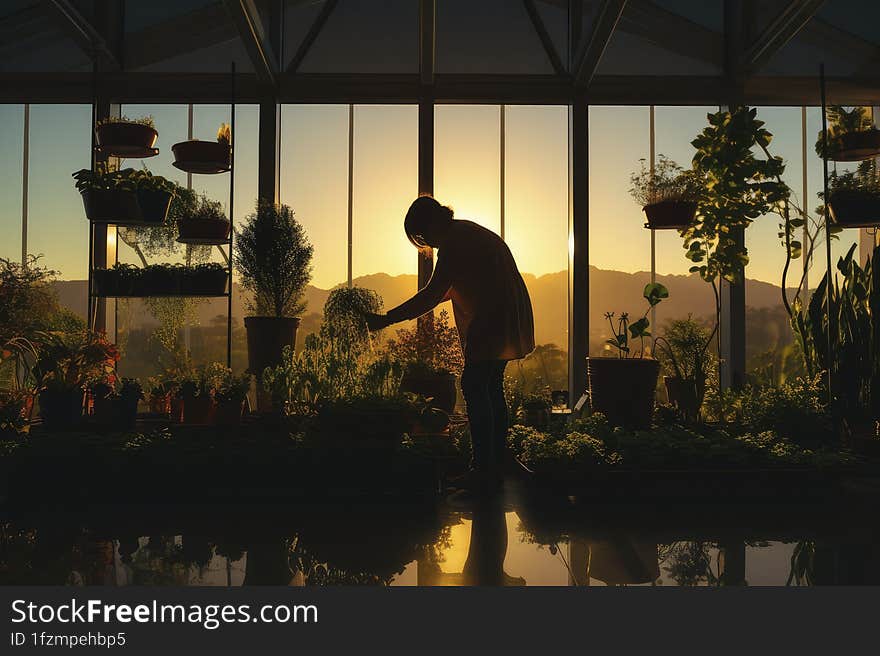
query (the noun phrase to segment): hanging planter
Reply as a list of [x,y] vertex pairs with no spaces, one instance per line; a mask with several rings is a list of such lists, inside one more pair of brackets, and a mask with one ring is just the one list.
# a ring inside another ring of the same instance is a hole
[[109,223],[119,225],[161,225],[165,221],[174,191],[174,184],[163,177],[150,175],[149,171],[129,168],[121,170],[108,170],[100,165],[96,170],[82,169],[72,174],[76,182],[75,186],[82,196],[86,215],[89,220],[96,223]]
[[[815,147],[817,153],[821,158],[826,151],[829,160],[840,162],[862,161],[880,154],[880,131],[874,127],[870,107],[856,106],[851,109],[836,105],[827,106],[828,125],[827,136],[820,129]],[[827,151],[824,150],[827,140]]]
[[685,228],[693,222],[697,211],[697,203],[683,200],[668,200],[647,205],[643,207],[647,220],[645,227],[654,230],[669,230],[673,229],[680,230]]
[[86,216],[91,221],[97,223],[131,223],[140,221],[141,215],[136,192],[118,189],[82,189],[81,194]]
[[695,185],[692,174],[661,154],[655,167],[649,167],[644,159],[640,160],[641,164],[640,170],[631,174],[631,185],[630,192],[633,197],[642,207],[647,219],[646,228],[656,230],[683,229],[693,223],[697,210]]
[[119,119],[110,119],[99,124],[96,128],[96,140],[99,148],[105,155],[131,158],[143,158],[155,156],[159,151],[154,146],[158,136],[151,115],[134,121],[125,118]]
[[225,217],[221,203],[213,201],[202,195],[190,212],[185,213],[183,217],[178,221],[178,242],[196,245],[218,245],[228,243],[231,229],[230,221]]
[[865,190],[843,189],[831,193],[829,200],[829,208],[833,219],[838,226],[846,228],[859,228],[880,226],[880,194]]
[[159,225],[163,224],[167,216],[173,195],[167,191],[152,189],[139,189],[137,192],[137,200],[140,213],[140,219],[143,223]]
[[211,174],[225,172],[230,169],[231,159],[231,133],[228,125],[224,123],[219,128],[216,142],[196,140],[189,140],[175,144],[171,147],[175,157],[173,164],[176,168],[191,173]]
[[871,129],[841,134],[839,140],[840,146],[839,150],[832,152],[830,158],[839,162],[849,162],[860,161],[880,155],[880,130],[871,127]]
[[181,293],[195,295],[222,295],[226,293],[228,274],[227,269],[218,263],[206,263],[182,270]]

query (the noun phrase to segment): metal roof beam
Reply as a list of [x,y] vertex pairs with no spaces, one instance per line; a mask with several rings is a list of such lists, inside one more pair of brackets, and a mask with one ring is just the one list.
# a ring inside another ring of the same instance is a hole
[[536,32],[543,46],[549,60],[556,74],[562,76],[566,75],[566,70],[552,40],[551,36],[547,30],[535,4],[534,0],[523,0],[525,8]]
[[258,79],[263,83],[275,85],[279,67],[268,38],[264,31],[262,21],[254,0],[224,0],[224,4],[229,12],[241,38],[246,51],[251,61]]
[[759,35],[751,45],[747,48],[744,59],[744,70],[751,72],[759,70],[778,52],[808,24],[825,0],[791,0]]
[[576,86],[588,86],[594,76],[602,57],[626,5],[626,0],[603,0],[595,18],[591,35],[578,50],[575,60],[575,65],[572,72]]
[[104,37],[76,8],[70,0],[45,0],[46,4],[55,15],[60,18],[68,34],[77,45],[81,49],[92,59],[100,55],[112,69],[118,70],[122,67],[119,59]]
[[326,0],[318,15],[315,19],[309,31],[304,38],[297,51],[286,69],[286,73],[294,73],[299,69],[322,30],[337,4],[337,0]]

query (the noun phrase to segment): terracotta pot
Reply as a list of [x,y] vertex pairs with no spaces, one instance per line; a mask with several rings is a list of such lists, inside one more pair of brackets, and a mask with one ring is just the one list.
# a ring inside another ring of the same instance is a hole
[[646,358],[635,358],[623,359],[619,358],[587,357],[588,380],[592,411],[603,413],[611,424],[634,429],[645,429],[650,428],[653,416],[655,393],[660,366],[657,360]]
[[223,401],[216,403],[216,408],[214,416],[215,423],[219,426],[236,426],[240,425],[245,408],[245,400],[240,401]]
[[174,166],[182,170],[197,173],[215,173],[228,170],[230,166],[230,148],[228,144],[212,141],[189,140],[175,144],[171,147],[175,157]]
[[245,317],[244,321],[247,333],[248,359],[248,371],[260,378],[266,367],[275,366],[281,363],[282,351],[285,346],[295,347],[296,335],[300,322],[300,318],[280,317]]
[[198,396],[194,397],[186,397],[183,401],[183,423],[187,425],[207,425],[213,422],[215,407],[214,400],[209,396]]
[[150,223],[158,225],[164,223],[169,209],[172,198],[171,194],[165,191],[145,190],[138,190],[137,197],[141,220],[146,223]]
[[116,223],[139,222],[141,215],[136,193],[131,191],[85,189],[81,191],[86,217],[91,221],[99,223]]
[[39,396],[40,415],[46,428],[52,430],[71,428],[80,424],[82,418],[84,393],[80,388],[73,390],[43,390]]
[[193,241],[227,242],[230,234],[230,222],[210,219],[193,218],[177,222],[179,239],[181,242]]
[[457,398],[456,385],[456,378],[454,374],[420,372],[406,372],[401,380],[400,387],[401,392],[417,394],[427,398],[431,398],[430,406],[445,411],[448,415],[454,412]]
[[697,396],[696,383],[692,380],[684,380],[676,377],[664,376],[664,383],[666,390],[669,403],[673,405],[683,414],[685,418],[692,421],[696,419],[699,411],[699,406]]
[[833,219],[839,226],[847,228],[874,227],[880,225],[880,195],[866,191],[856,190],[838,190],[831,194],[829,200],[829,208]]
[[680,229],[688,226],[693,222],[697,209],[696,203],[685,201],[665,201],[646,205],[643,209],[647,218],[646,227],[656,230],[671,229]]
[[150,126],[128,122],[112,122],[97,126],[96,131],[97,145],[109,154],[124,156],[134,156],[138,154],[145,156],[154,146],[158,136],[157,131]]

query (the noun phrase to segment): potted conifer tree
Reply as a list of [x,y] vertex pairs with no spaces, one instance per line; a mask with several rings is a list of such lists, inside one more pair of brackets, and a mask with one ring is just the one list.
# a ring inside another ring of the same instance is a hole
[[241,277],[243,287],[252,295],[247,306],[252,315],[245,317],[248,351],[248,370],[259,378],[267,367],[280,365],[284,346],[294,348],[300,314],[305,310],[304,292],[311,278],[311,264],[313,249],[301,224],[296,220],[290,207],[262,200],[257,203],[256,212],[247,217],[244,227],[236,232],[235,265]]

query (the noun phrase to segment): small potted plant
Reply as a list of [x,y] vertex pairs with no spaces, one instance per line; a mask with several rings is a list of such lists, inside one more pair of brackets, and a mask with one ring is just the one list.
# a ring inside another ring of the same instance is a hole
[[[644,288],[643,296],[648,306],[643,316],[632,322],[626,312],[616,317],[612,311],[605,314],[612,336],[605,344],[616,352],[616,357],[587,357],[588,382],[592,411],[603,413],[610,423],[636,429],[645,429],[650,427],[653,414],[655,393],[660,364],[646,352],[645,343],[650,336],[648,314],[652,308],[669,296],[668,290],[660,283],[650,283]],[[631,346],[637,342],[638,348]]]
[[202,263],[188,268],[184,271],[185,281],[182,288],[182,293],[196,295],[222,295],[226,292],[228,273],[227,268],[218,263]]
[[106,223],[122,223],[139,221],[141,215],[137,200],[136,185],[119,171],[108,170],[103,164],[99,163],[95,170],[82,169],[72,174],[75,180],[75,186],[82,196],[86,216],[91,222]]
[[230,170],[231,152],[231,131],[228,124],[222,123],[218,131],[216,141],[189,140],[175,144],[171,147],[175,157],[173,165],[177,168],[192,173],[218,173]]
[[220,426],[236,426],[240,424],[244,412],[248,393],[251,386],[251,375],[247,373],[235,376],[230,368],[223,367],[222,371],[217,377],[214,397],[216,404],[215,422]]
[[171,407],[172,387],[169,381],[157,376],[158,377],[151,377],[148,381],[149,394],[148,398],[149,412],[154,415],[169,416],[171,413]]
[[640,171],[632,173],[630,193],[646,214],[647,220],[646,227],[650,229],[682,229],[693,223],[696,214],[698,188],[694,181],[692,174],[661,154],[658,162],[653,168],[648,166],[645,159],[640,160]]
[[248,217],[243,228],[236,231],[235,265],[241,277],[243,287],[251,293],[250,314],[244,320],[247,333],[248,357],[248,370],[259,377],[266,368],[280,364],[284,346],[294,347],[300,314],[305,310],[304,293],[311,276],[311,264],[313,249],[302,226],[294,217],[293,211],[287,206],[260,200],[254,213]]
[[179,381],[178,395],[182,401],[182,422],[187,425],[207,425],[213,423],[215,409],[213,381],[204,368],[199,369],[183,374]]
[[107,155],[123,157],[151,157],[159,152],[154,146],[158,136],[152,116],[147,116],[131,120],[124,116],[120,118],[112,117],[100,121],[96,127],[96,139],[98,147]]
[[178,232],[178,241],[182,243],[203,244],[222,244],[228,241],[230,233],[230,223],[224,213],[221,203],[213,201],[202,195],[199,199],[197,205],[189,212],[185,213],[177,222]]
[[658,337],[654,343],[654,351],[661,363],[668,402],[677,408],[685,419],[692,422],[699,420],[701,407],[705,396],[707,379],[711,370],[711,357],[709,353],[709,347],[717,329],[710,332],[689,317],[686,319],[673,320],[667,326],[662,337]]
[[144,223],[156,225],[160,225],[165,222],[173,198],[176,185],[163,177],[152,175],[148,169],[133,170],[131,177],[135,183],[138,206],[140,214],[140,220]]
[[843,173],[832,172],[829,176],[829,210],[834,221],[840,228],[849,228],[872,227],[880,225],[880,180],[875,159],[869,159],[859,163],[856,170]]
[[46,333],[40,336],[41,348],[33,371],[38,382],[40,415],[46,427],[53,430],[73,427],[79,424],[83,413],[85,388],[97,381],[115,381],[115,364],[119,358],[119,353],[114,344],[108,342],[102,333],[85,332],[65,334]]
[[90,388],[93,404],[93,417],[98,424],[119,429],[128,430],[133,429],[136,421],[138,404],[143,397],[143,390],[139,380],[128,378],[122,378],[119,382],[103,381],[93,384]]
[[540,429],[545,429],[550,425],[551,401],[546,394],[531,394],[524,397],[518,412],[518,416],[524,425]]
[[[851,161],[861,161],[880,154],[880,131],[874,126],[870,108],[857,106],[849,110],[844,107],[832,105],[827,108],[828,129],[827,136],[828,159],[844,162]],[[823,131],[820,130],[816,144],[816,151],[819,156],[823,157]]]

